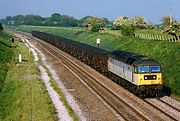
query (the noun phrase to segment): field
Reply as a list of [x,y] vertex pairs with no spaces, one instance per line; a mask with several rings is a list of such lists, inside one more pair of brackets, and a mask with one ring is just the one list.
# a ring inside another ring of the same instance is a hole
[[100,47],[104,49],[112,51],[117,49],[124,50],[131,52],[142,54],[152,58],[160,62],[162,65],[163,78],[165,86],[171,88],[172,94],[179,96],[180,96],[180,60],[180,43],[178,42],[161,41],[157,40],[152,40],[140,39],[128,36],[121,36],[110,33],[95,33],[87,32],[82,28],[68,28],[62,27],[64,28],[58,27],[48,27],[28,26],[17,26],[12,28],[14,28],[15,29],[30,32],[33,30],[37,30],[45,32],[68,38],[85,43],[95,46],[96,46],[96,39],[100,37],[101,41]]

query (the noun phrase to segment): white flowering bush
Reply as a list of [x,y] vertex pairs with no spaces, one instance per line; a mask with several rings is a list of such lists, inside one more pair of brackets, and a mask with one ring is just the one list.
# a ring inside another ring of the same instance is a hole
[[116,18],[114,22],[113,21],[113,25],[117,28],[115,29],[120,29],[122,32],[122,34],[127,35],[134,35],[135,27],[133,20],[132,20],[127,17],[125,17],[121,16],[121,17]]

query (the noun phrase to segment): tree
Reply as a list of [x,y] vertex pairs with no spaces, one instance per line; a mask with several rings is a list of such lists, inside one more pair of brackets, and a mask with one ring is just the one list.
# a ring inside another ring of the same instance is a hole
[[50,20],[52,23],[58,25],[59,24],[61,19],[61,15],[59,13],[55,13],[51,15]]
[[43,20],[44,20],[41,16],[37,15],[28,15],[24,16],[23,24],[28,25],[42,25],[43,24]]
[[116,18],[113,23],[116,28],[119,29],[121,29],[119,28],[123,25],[130,26],[132,23],[131,19],[130,21],[129,18],[125,16],[126,17],[121,16],[117,18]]
[[178,30],[176,31],[179,31],[180,33],[180,20],[179,22],[175,22],[173,25],[174,28]]
[[90,17],[92,18],[87,18],[84,22],[84,26],[89,30],[93,32],[98,32],[98,31],[103,29],[105,25],[104,21],[103,20],[103,19],[96,17]]
[[134,22],[127,17],[125,16],[126,17],[120,16],[122,17],[119,17],[116,19],[115,20],[113,23],[116,29],[120,29],[122,32],[122,34],[127,35],[133,35],[134,36],[135,27]]
[[1,23],[0,24],[0,31],[4,30],[3,29],[3,27]]
[[54,21],[60,21],[61,17],[62,16],[58,13],[55,13],[51,15],[51,20]]
[[15,25],[20,25],[24,23],[24,16],[22,15],[15,15],[17,16],[13,16],[12,19],[13,20]]
[[136,16],[134,19],[134,23],[136,27],[140,29],[144,29],[147,28],[147,22],[145,18],[141,16]]
[[173,19],[169,16],[163,16],[161,20],[164,27],[167,27],[172,25]]
[[7,21],[4,23],[9,24],[10,24],[12,20],[12,17],[11,16],[7,16],[5,20]]
[[68,27],[73,27],[78,26],[78,19],[77,21],[74,17],[66,16],[68,15],[65,15],[61,16],[60,24],[58,25]]
[[177,35],[180,31],[180,23],[176,21],[176,20],[169,16],[163,16],[161,20],[162,22],[162,26],[163,28],[162,33],[170,34],[174,36],[176,36],[176,33]]

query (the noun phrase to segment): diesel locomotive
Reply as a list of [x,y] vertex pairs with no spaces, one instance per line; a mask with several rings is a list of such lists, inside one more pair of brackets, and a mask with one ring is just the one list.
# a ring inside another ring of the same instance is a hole
[[147,95],[160,96],[160,92],[163,88],[163,83],[162,78],[161,67],[160,63],[155,60],[139,54],[128,52],[120,50],[116,50],[111,52],[103,49],[99,48],[75,41],[65,38],[60,37],[46,33],[42,32],[34,31],[32,31],[32,35],[47,42],[68,53],[77,58],[86,64],[90,66],[109,78],[118,84],[122,86],[137,95],[142,97],[146,97]]

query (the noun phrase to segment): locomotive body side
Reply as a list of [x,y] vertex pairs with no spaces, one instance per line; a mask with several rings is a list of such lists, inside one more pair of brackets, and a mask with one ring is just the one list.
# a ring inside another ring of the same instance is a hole
[[136,85],[137,81],[136,83],[133,79],[133,75],[132,66],[124,63],[115,59],[111,58],[109,58],[108,63],[108,71],[109,71],[128,81],[131,83],[132,83]]

